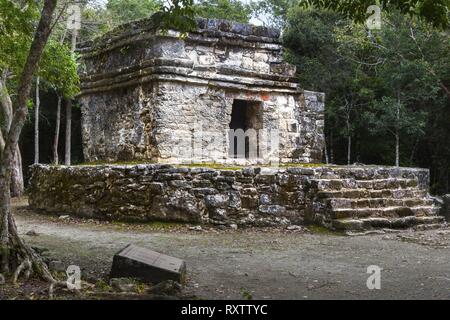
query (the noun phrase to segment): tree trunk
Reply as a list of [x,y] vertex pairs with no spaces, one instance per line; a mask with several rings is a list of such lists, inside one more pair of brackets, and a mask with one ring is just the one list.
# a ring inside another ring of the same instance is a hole
[[349,134],[347,141],[347,164],[350,165],[351,163],[351,155],[352,139],[350,135]]
[[[6,78],[3,74],[0,80],[0,118],[3,120],[1,124],[0,133],[0,157],[6,145],[6,138],[10,129],[11,124],[13,115],[13,108],[12,101],[7,89],[6,84]],[[20,151],[18,147],[17,149],[12,169],[11,180],[11,197],[18,197],[22,195],[24,191],[24,183],[23,176],[22,163]]]
[[396,167],[399,167],[400,149],[400,140],[399,136],[400,122],[400,110],[401,104],[400,97],[400,93],[398,93],[398,99],[396,109],[396,119],[397,121],[395,131],[395,163]]
[[331,130],[330,135],[330,160],[333,165],[334,163],[334,152],[333,135],[333,130]]
[[9,249],[10,240],[9,224],[8,222],[11,208],[10,203],[11,202],[10,195],[10,177],[8,176],[6,168],[2,166],[0,169],[0,202],[1,218],[0,241],[0,253],[1,257],[0,266],[0,272],[4,273],[8,273],[10,270],[10,265],[9,258],[10,254]]
[[17,97],[13,115],[10,127],[6,135],[4,134],[5,147],[1,155],[0,164],[0,219],[1,223],[0,230],[0,272],[8,272],[12,268],[16,268],[24,262],[29,262],[32,268],[39,276],[48,281],[55,282],[48,268],[39,256],[25,243],[21,239],[18,235],[17,229],[11,211],[11,199],[10,195],[11,179],[19,138],[28,114],[27,102],[29,98],[31,90],[33,77],[47,41],[51,32],[51,28],[53,21],[53,16],[56,6],[57,0],[45,0],[40,19],[21,75],[19,79]]
[[417,137],[412,149],[411,152],[409,160],[409,166],[414,166],[414,159],[415,155],[420,139],[421,138]]
[[397,132],[395,136],[396,143],[395,154],[395,166],[398,167],[399,167],[400,149],[399,145],[400,143],[398,131],[397,129]]
[[60,125],[61,115],[61,108],[62,98],[58,95],[56,118],[55,133],[53,145],[53,163],[57,165],[59,164],[58,146],[59,144]]
[[72,101],[68,100],[66,104],[66,121],[65,142],[65,165],[70,167],[71,163],[71,126],[72,106]]
[[5,147],[6,143],[5,139],[6,139],[12,119],[12,101],[8,92],[6,85],[6,70],[1,76],[0,81],[0,120],[1,118],[0,125],[0,156],[1,156]]
[[329,157],[328,155],[327,140],[325,136],[324,142],[324,146],[325,162],[327,164],[329,164]]
[[350,165],[351,163],[351,155],[352,139],[350,129],[350,124],[349,117],[348,115],[346,120],[347,130],[347,164]]
[[11,179],[11,186],[10,190],[11,192],[11,197],[19,197],[23,195],[24,191],[24,183],[23,174],[22,159],[20,149],[21,148],[17,147],[16,152],[14,159],[14,163],[12,168]]
[[13,114],[13,110],[12,101],[7,88],[6,83],[6,73],[0,79],[0,119],[3,119],[0,123],[0,128],[2,135],[3,145],[3,149],[6,143],[5,138],[6,140],[12,120]]
[[[70,164],[71,166],[71,139],[72,105],[72,101],[68,99],[66,106],[66,130],[65,135],[66,133],[65,140],[65,165],[69,166]],[[74,55],[76,48],[77,39],[78,31],[77,29],[73,29],[72,32],[71,47],[71,51],[72,55]]]
[[39,125],[40,99],[39,90],[40,82],[40,78],[39,75],[36,79],[36,91],[35,112],[34,133],[34,164],[38,164],[39,162]]

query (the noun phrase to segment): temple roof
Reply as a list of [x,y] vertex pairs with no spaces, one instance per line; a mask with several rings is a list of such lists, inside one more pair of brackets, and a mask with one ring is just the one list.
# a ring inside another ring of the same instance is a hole
[[[189,32],[190,35],[198,34],[206,36],[232,39],[253,42],[280,44],[280,35],[281,33],[279,29],[241,23],[220,19],[196,18],[197,29]],[[149,18],[134,21],[121,25],[99,37],[91,41],[82,42],[79,46],[78,51],[82,53],[87,53],[113,45],[116,41],[142,33],[157,33],[161,28],[157,18],[157,13]]]
[[89,43],[85,43],[78,48],[84,62],[80,70],[82,94],[111,90],[127,86],[133,86],[147,82],[162,80],[169,81],[180,81],[240,90],[298,92],[299,88],[296,76],[296,68],[283,60],[283,49],[280,39],[280,31],[276,29],[215,19],[197,18],[197,29],[188,33],[172,30],[162,31],[154,16],[149,18],[124,24]]

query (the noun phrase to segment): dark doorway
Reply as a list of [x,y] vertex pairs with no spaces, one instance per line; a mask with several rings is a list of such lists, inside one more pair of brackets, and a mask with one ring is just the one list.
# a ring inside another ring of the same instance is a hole
[[246,158],[246,159],[259,157],[259,147],[257,131],[263,128],[262,121],[262,110],[260,102],[241,100],[236,99],[233,103],[231,116],[229,140],[230,144],[229,153],[230,157],[235,158]]

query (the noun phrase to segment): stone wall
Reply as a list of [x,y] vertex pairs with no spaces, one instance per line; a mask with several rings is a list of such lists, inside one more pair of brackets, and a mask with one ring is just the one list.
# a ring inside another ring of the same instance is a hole
[[450,222],[450,194],[448,194],[442,196],[443,204],[441,211],[441,215],[445,217],[446,221]]
[[[129,166],[110,165],[106,166],[76,166],[70,167],[37,165],[33,166],[29,189],[29,203],[32,208],[58,214],[71,214],[86,217],[114,220],[135,221],[178,221],[196,223],[229,224],[267,226],[268,225],[303,224],[309,219],[316,220],[314,209],[322,204],[317,196],[317,183],[333,188],[340,184],[345,184],[362,179],[374,179],[378,184],[381,178],[393,187],[406,179],[415,180],[414,186],[426,194],[428,190],[429,176],[428,170],[404,168],[367,167],[337,167],[339,166],[273,168],[269,167],[250,167],[239,169],[215,169],[195,167],[180,167],[157,164],[146,164]],[[398,188],[405,188],[410,186],[405,184]]]
[[[228,132],[234,100],[243,100],[259,104],[263,115],[262,129],[275,131],[279,137],[280,151],[273,160],[269,154],[261,156],[258,162],[280,161],[285,162],[321,162],[324,143],[324,94],[302,90],[295,78],[295,67],[282,61],[282,48],[277,30],[217,20],[199,19],[197,30],[182,38],[176,30],[161,35],[151,19],[126,25],[94,42],[81,46],[80,51],[83,57],[84,68],[81,74],[81,93],[79,97],[82,113],[84,157],[88,161],[149,160],[162,163],[197,162],[229,162]],[[191,146],[199,132],[207,132],[222,140],[221,146],[206,148],[212,145],[207,138],[202,142],[203,146],[201,154]]]

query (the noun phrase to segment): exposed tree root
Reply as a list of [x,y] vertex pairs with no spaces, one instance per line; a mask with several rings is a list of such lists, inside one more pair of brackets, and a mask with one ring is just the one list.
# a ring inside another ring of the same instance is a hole
[[26,259],[19,265],[13,275],[12,283],[17,285],[17,281],[19,276],[22,271],[25,271],[25,277],[27,280],[30,276],[32,272],[32,265],[29,259]]
[[13,274],[12,282],[17,283],[18,278],[23,271],[26,279],[33,273],[40,278],[51,283],[56,282],[49,270],[48,267],[37,253],[19,237],[14,220],[11,214],[8,214],[8,218],[7,237],[2,239],[0,252],[1,256],[1,270],[3,273],[7,273],[11,270],[15,270]]

